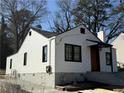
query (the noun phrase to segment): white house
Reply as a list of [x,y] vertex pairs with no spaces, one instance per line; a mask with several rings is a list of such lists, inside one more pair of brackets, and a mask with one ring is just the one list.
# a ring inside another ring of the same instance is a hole
[[22,45],[17,53],[7,58],[6,74],[18,78],[28,81],[31,81],[32,83],[43,84],[50,87],[54,87],[57,85],[67,84],[69,83],[76,82],[80,81],[80,82],[84,80],[84,73],[96,71],[97,72],[115,72],[117,71],[116,60],[116,55],[114,49],[112,49],[112,45],[103,43],[101,40],[96,37],[93,33],[89,31],[83,26],[78,26],[69,31],[59,34],[57,34],[53,32],[49,32],[43,31],[39,29],[33,28],[31,28],[24,41]]
[[117,62],[118,62],[120,66],[124,68],[124,32],[122,33],[120,33],[118,37],[112,42],[114,48],[116,49],[117,53]]

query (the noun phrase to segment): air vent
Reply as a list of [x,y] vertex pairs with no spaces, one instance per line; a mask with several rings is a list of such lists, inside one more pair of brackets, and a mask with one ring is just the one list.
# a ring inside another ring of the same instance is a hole
[[46,66],[46,71],[47,73],[51,73],[52,69],[51,66]]
[[81,34],[85,34],[85,28],[80,28],[80,32]]

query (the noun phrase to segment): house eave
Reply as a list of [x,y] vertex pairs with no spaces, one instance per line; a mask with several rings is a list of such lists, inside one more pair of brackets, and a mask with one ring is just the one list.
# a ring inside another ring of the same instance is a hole
[[88,41],[94,43],[94,44],[88,46],[96,46],[96,45],[100,47],[112,47],[113,45],[102,42],[97,41],[88,39],[85,39]]

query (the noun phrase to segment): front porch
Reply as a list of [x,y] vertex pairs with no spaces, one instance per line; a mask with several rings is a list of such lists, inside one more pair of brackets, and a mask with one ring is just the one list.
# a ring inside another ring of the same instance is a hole
[[90,49],[91,61],[91,72],[117,72],[117,66],[116,57],[116,53],[115,49],[112,48],[112,45],[97,41],[87,39],[87,45]]
[[61,86],[57,86],[55,87],[56,89],[66,91],[64,90],[69,91],[75,91],[82,90],[91,89],[89,90],[99,88],[112,90],[117,89],[123,89],[124,87],[124,72],[114,72],[116,73],[110,72],[89,72],[85,74],[84,75],[85,81],[81,82],[74,82],[74,83]]

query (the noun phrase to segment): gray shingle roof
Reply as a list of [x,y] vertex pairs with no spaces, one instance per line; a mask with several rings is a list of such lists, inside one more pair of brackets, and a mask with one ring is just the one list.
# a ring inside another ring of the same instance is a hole
[[40,34],[42,34],[44,36],[48,38],[58,35],[56,32],[51,32],[39,29],[40,28],[31,28]]

